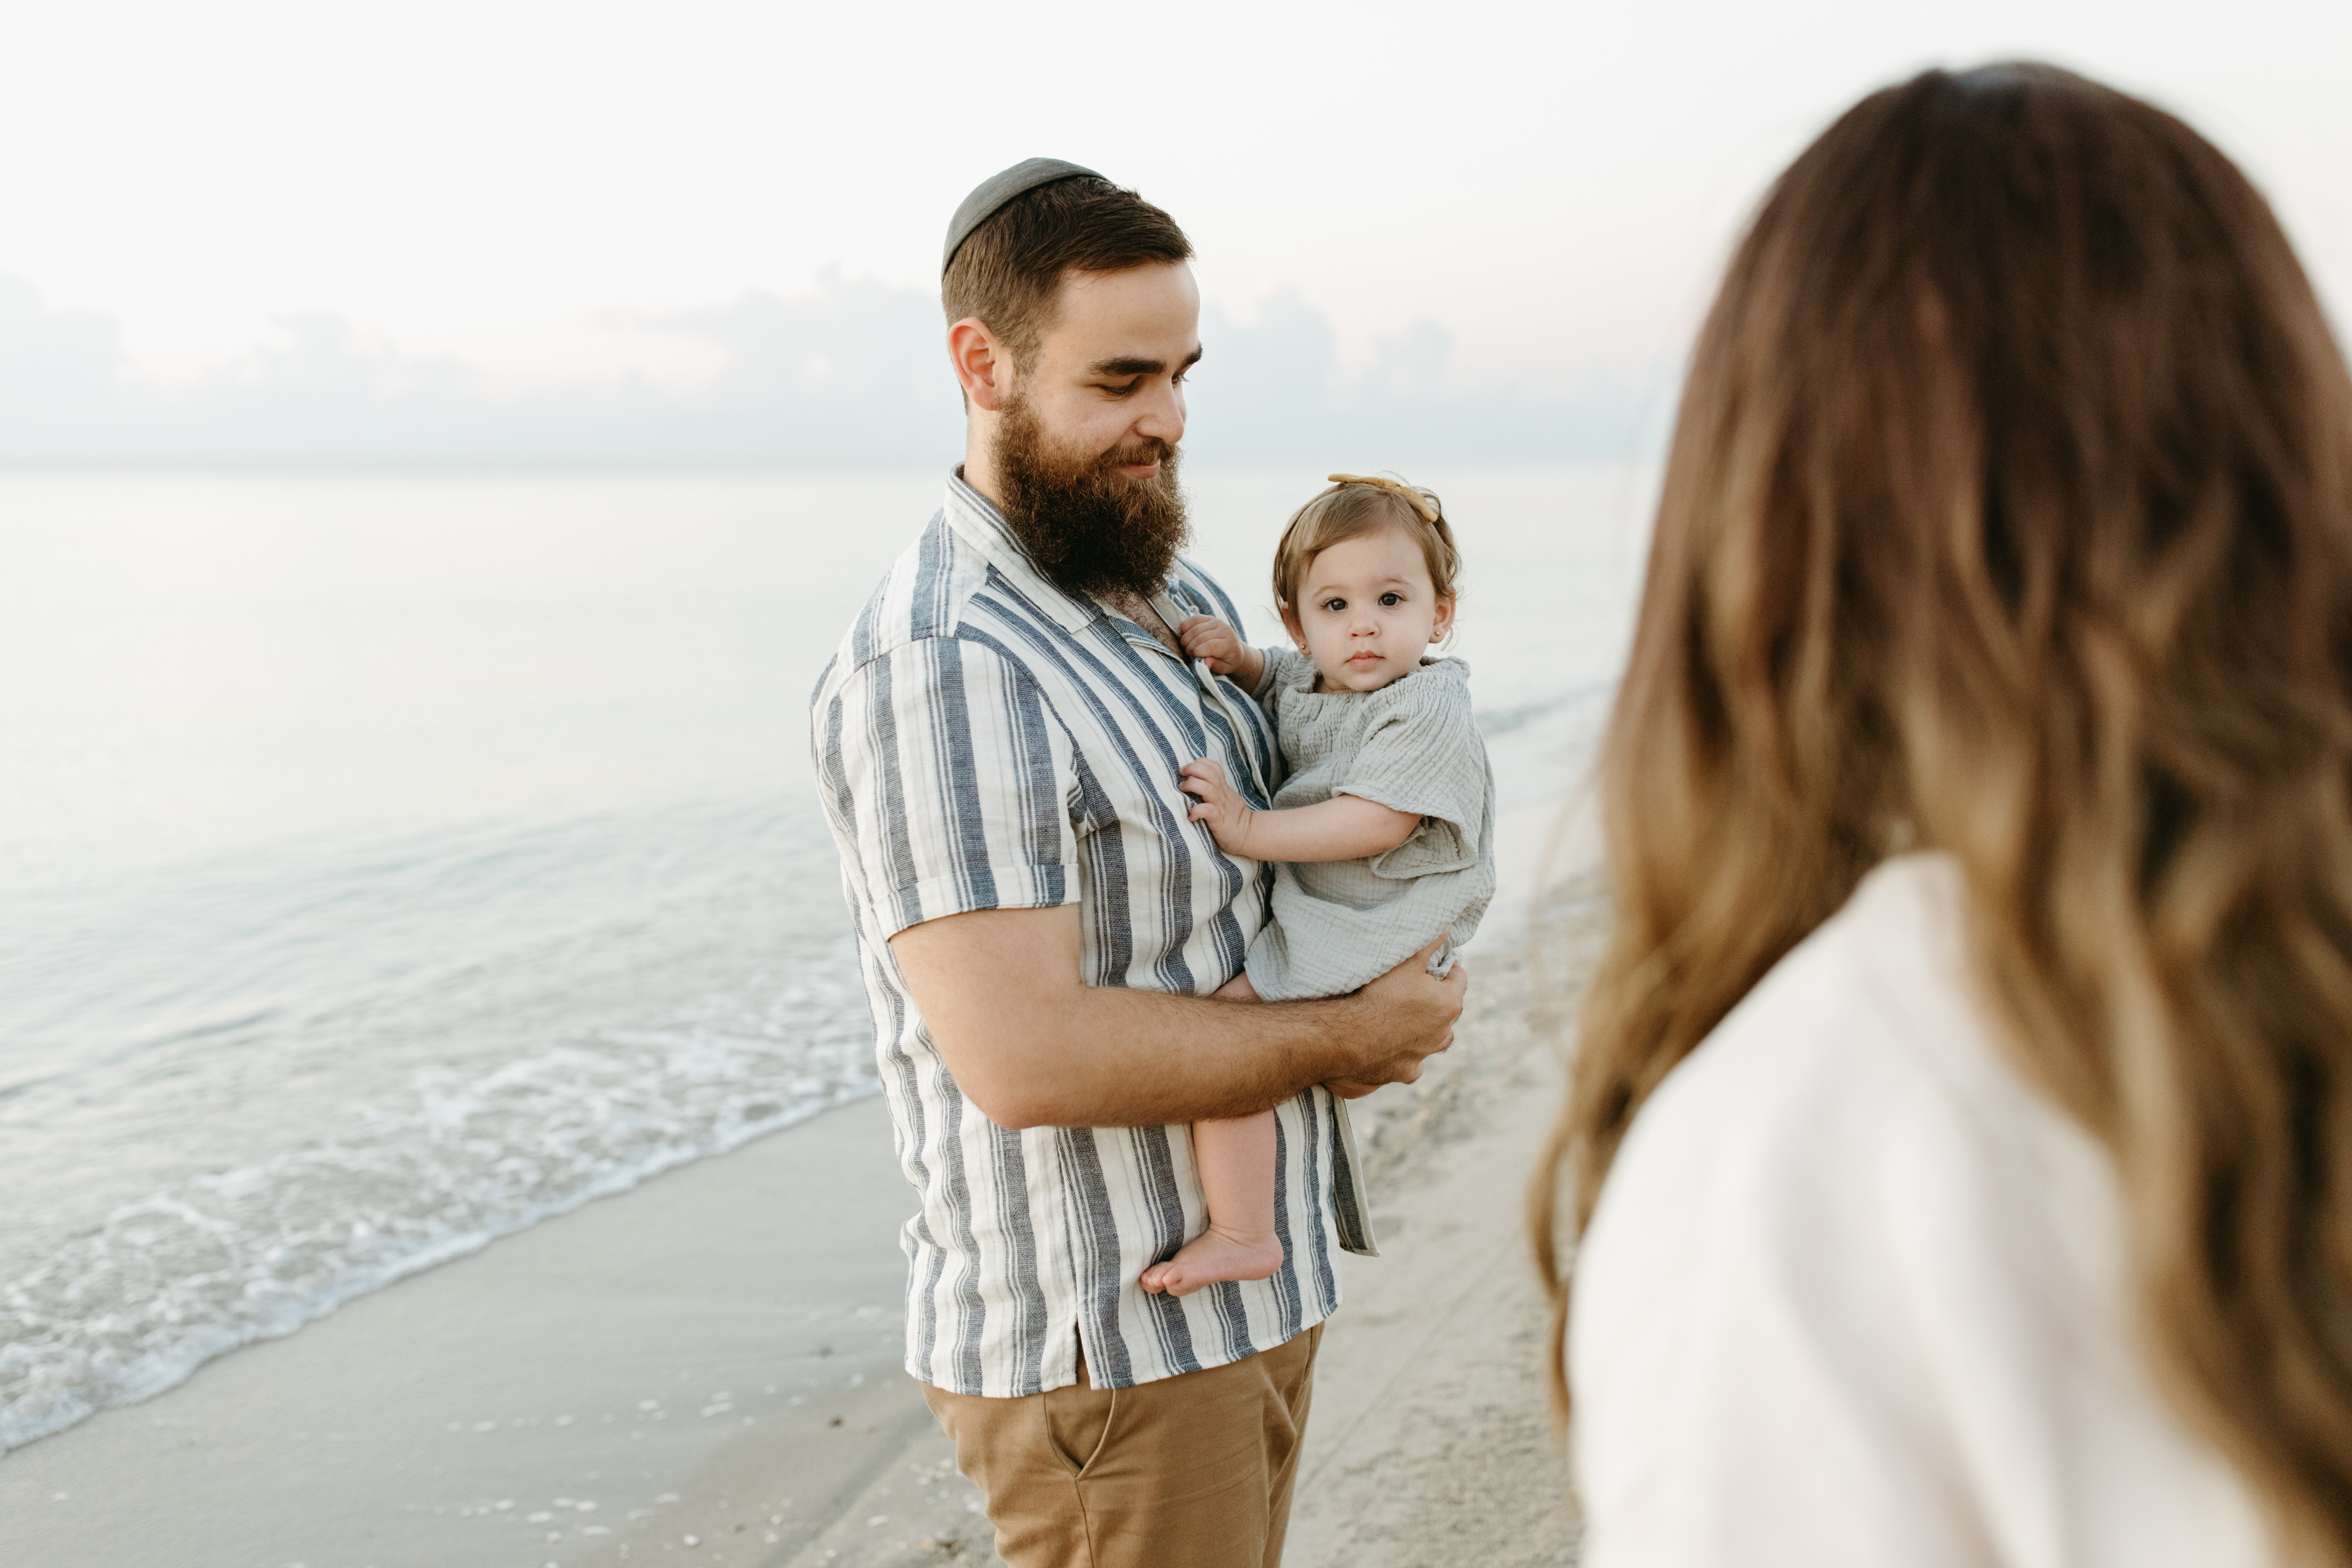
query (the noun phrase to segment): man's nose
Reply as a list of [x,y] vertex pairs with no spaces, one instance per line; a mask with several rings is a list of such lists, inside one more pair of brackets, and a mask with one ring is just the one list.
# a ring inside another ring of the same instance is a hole
[[1182,389],[1172,384],[1162,384],[1142,395],[1144,400],[1130,428],[1136,436],[1162,441],[1172,447],[1181,441],[1186,425],[1186,410]]

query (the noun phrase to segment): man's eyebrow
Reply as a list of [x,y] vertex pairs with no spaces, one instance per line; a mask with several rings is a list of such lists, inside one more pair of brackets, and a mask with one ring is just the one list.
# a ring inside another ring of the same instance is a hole
[[[1127,376],[1159,374],[1166,369],[1166,361],[1155,358],[1129,357],[1117,357],[1096,362],[1087,368],[1091,376],[1106,377]],[[1187,369],[1202,360],[1203,351],[1197,346],[1183,362],[1181,368]]]

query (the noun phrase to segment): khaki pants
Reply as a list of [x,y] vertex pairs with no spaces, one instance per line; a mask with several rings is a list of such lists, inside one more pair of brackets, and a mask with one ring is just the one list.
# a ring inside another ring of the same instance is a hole
[[1272,1568],[1280,1563],[1321,1324],[1280,1346],[1231,1364],[1120,1389],[1093,1388],[1081,1360],[1079,1384],[1021,1398],[985,1398],[924,1388],[930,1408],[956,1446],[959,1468],[983,1490],[1000,1556],[1013,1568]]

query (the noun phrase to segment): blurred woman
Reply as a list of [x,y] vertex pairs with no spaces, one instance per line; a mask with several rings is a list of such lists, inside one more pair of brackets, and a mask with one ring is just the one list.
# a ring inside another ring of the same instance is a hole
[[[1591,993],[1558,1145],[1580,1237],[1567,1352],[1590,1564],[2352,1564],[2352,384],[2309,285],[2264,201],[2221,153],[2170,115],[2063,71],[2024,65],[1924,77],[1865,99],[1785,173],[1738,250],[1695,355],[1669,464],[1633,657],[1608,735],[1602,774],[1618,927]],[[1553,1249],[1553,1170],[1539,1186],[1538,1242],[1564,1319],[1570,1303]]]

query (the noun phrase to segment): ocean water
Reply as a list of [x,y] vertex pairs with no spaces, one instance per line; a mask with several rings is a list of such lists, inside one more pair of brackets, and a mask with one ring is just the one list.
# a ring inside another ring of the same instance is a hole
[[[0,1451],[173,1385],[214,1354],[303,1324],[351,1298],[674,1165],[722,1151],[875,1089],[870,1029],[805,744],[805,697],[851,615],[939,502],[939,472],[0,474]],[[1573,468],[1416,471],[1444,496],[1466,557],[1460,633],[1507,805],[1558,795],[1576,780],[1623,654],[1654,486],[1643,469]],[[1249,610],[1253,636],[1276,636],[1264,580],[1275,532],[1321,477],[1307,468],[1190,474],[1200,558]]]

